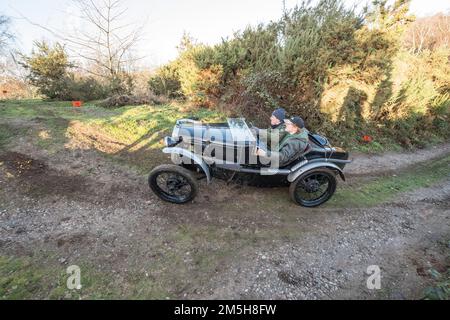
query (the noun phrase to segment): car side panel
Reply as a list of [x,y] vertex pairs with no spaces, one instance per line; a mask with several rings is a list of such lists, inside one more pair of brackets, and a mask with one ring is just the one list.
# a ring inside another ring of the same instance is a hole
[[336,165],[336,164],[328,162],[323,161],[319,161],[317,162],[309,163],[301,167],[297,170],[289,174],[287,178],[289,182],[291,182],[295,181],[298,177],[304,173],[313,169],[319,168],[323,168],[323,167],[331,169],[337,171],[342,179],[343,180],[345,181],[345,177],[341,168]]
[[[210,183],[211,181],[211,174],[208,166],[205,161],[202,160],[199,156],[188,150],[178,147],[174,147],[172,148],[165,148],[163,149],[163,153],[170,154],[172,155],[172,161],[177,164],[185,163],[186,164],[191,164],[192,160],[195,164],[199,165],[205,174],[207,178],[207,182]],[[189,161],[186,161],[186,157]],[[182,157],[179,156],[181,155]]]

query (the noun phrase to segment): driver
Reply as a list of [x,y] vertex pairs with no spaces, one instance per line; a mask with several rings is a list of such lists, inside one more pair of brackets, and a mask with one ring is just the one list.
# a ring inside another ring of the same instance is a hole
[[271,149],[271,142],[275,142],[277,143],[283,140],[287,133],[286,130],[286,126],[284,122],[286,115],[286,111],[282,108],[278,108],[273,111],[270,119],[270,123],[271,127],[267,129],[256,129],[259,135],[260,140],[267,145],[268,148]]
[[283,121],[286,125],[286,130],[287,134],[281,141],[275,150],[269,151],[265,151],[261,149],[257,148],[256,154],[261,157],[269,158],[272,160],[277,157],[278,157],[279,168],[289,164],[293,160],[301,155],[306,149],[308,145],[309,141],[308,135],[308,131],[305,127],[304,121],[301,117],[295,116],[291,118]]

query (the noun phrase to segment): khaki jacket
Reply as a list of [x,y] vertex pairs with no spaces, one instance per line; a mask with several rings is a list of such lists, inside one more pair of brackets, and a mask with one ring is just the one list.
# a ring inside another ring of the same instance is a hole
[[280,168],[290,163],[295,158],[300,156],[306,149],[309,143],[308,130],[304,128],[299,133],[293,134],[287,134],[278,146],[277,151],[272,151],[267,153],[267,156],[273,159],[278,156],[279,166]]
[[[267,146],[269,150],[277,150],[279,145],[282,140],[286,137],[287,133],[285,129],[286,127],[284,123],[282,123],[277,126],[273,128],[263,129],[259,130],[259,134],[260,140],[264,142]],[[272,146],[272,144],[273,143],[276,145]]]

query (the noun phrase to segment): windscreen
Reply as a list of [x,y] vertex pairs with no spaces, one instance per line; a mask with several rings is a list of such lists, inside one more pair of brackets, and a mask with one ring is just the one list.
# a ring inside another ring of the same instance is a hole
[[228,118],[227,120],[233,140],[233,141],[238,142],[255,142],[256,140],[248,126],[245,121],[245,118]]

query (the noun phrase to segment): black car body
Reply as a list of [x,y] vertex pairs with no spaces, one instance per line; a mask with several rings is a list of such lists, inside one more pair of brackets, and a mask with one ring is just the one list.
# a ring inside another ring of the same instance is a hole
[[[348,152],[340,148],[331,146],[327,139],[320,135],[309,133],[309,146],[301,154],[290,161],[287,165],[280,167],[264,163],[257,157],[255,152],[257,148],[266,149],[265,144],[261,142],[255,131],[249,128],[243,118],[228,119],[227,123],[204,123],[189,119],[177,120],[171,136],[165,138],[166,147],[162,152],[171,154],[173,163],[185,169],[195,170],[204,174],[209,184],[214,177],[230,180],[245,181],[252,185],[265,186],[282,186],[291,185],[291,195],[296,202],[304,206],[316,206],[328,200],[334,192],[336,185],[335,175],[339,175],[345,181],[343,170],[346,164],[350,162]],[[296,200],[295,189],[301,189],[310,194],[317,191],[322,182],[328,184],[326,196],[310,201],[302,201]],[[158,181],[150,179],[150,185],[155,193],[165,200],[178,203],[184,203],[188,201],[170,201],[170,197],[163,196],[168,192],[154,184]],[[178,171],[188,172],[177,168]],[[312,177],[309,173],[316,173]]]

